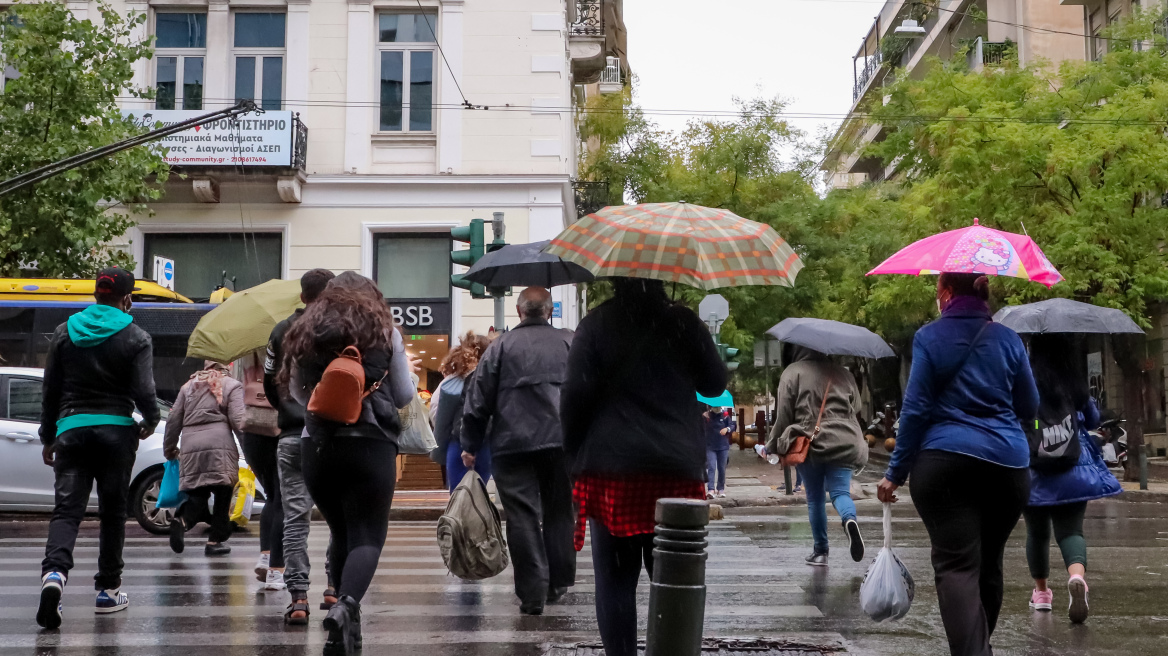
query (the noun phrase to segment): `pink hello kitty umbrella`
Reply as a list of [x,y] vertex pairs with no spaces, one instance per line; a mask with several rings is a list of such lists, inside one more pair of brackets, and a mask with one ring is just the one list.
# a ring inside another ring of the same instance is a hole
[[917,241],[895,254],[867,274],[899,274],[920,275],[948,273],[978,273],[988,275],[1009,276],[1037,282],[1050,287],[1064,279],[1029,236],[1000,231],[981,226],[975,217],[973,226],[946,232]]

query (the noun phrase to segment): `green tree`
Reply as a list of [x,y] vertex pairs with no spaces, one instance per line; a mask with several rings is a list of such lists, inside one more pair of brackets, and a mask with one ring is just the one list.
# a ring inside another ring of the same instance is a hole
[[[17,4],[9,10],[0,39],[0,59],[20,72],[18,77],[8,80],[0,99],[0,179],[6,179],[62,159],[142,133],[142,128],[123,115],[115,101],[121,96],[150,97],[150,91],[132,88],[133,63],[151,56],[150,44],[134,41],[134,29],[145,21],[145,15],[121,16],[106,4],[99,4],[100,21],[77,20],[60,0]],[[134,148],[0,197],[0,276],[16,276],[32,268],[40,275],[52,277],[86,276],[109,264],[132,265],[130,255],[106,245],[132,225],[131,215],[162,194],[158,186],[168,174],[159,146]]]

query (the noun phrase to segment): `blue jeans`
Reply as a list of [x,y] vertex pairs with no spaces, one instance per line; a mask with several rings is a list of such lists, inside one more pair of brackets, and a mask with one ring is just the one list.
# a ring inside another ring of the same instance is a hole
[[720,491],[724,491],[726,486],[726,470],[729,450],[713,451],[715,450],[707,450],[707,468],[708,490],[712,491],[716,490]]
[[[469,470],[464,466],[461,458],[462,448],[458,440],[451,440],[448,446],[446,462],[446,473],[448,489],[451,493],[462,480],[465,475]],[[474,470],[478,473],[485,483],[491,478],[491,453],[488,445],[484,444],[477,454]]]
[[856,518],[856,508],[850,496],[852,468],[820,464],[809,460],[797,467],[802,475],[808,502],[808,513],[814,541],[814,552],[821,553],[828,553],[828,540],[825,492],[830,495],[832,503],[843,522]]

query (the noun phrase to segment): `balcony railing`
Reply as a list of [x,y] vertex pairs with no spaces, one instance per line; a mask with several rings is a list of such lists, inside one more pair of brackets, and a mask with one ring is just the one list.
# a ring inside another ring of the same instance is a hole
[[591,214],[609,205],[609,183],[605,181],[595,181],[575,180],[573,184],[578,219]]
[[999,65],[1003,64],[1005,59],[1011,51],[1012,44],[1005,42],[983,42],[982,47],[982,63],[985,65]]
[[601,93],[615,93],[620,91],[623,87],[621,77],[620,58],[610,56],[606,58],[607,65],[601,72],[599,81]]
[[293,121],[293,149],[291,162],[292,168],[302,171],[306,170],[307,156],[308,132],[306,125],[301,121],[299,113],[295,113]]
[[864,67],[858,72],[853,91],[853,102],[859,99],[883,63],[881,51],[876,51],[874,54],[866,58]]
[[573,0],[575,4],[575,16],[569,27],[570,34],[576,36],[604,36],[603,0]]

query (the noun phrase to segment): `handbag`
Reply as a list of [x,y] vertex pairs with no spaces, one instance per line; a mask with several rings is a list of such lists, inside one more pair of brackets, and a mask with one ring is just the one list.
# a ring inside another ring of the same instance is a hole
[[[405,408],[399,409],[399,416],[402,428],[401,432],[398,438],[398,454],[419,455],[426,455],[437,448],[436,439],[430,425],[426,408],[419,395],[415,394],[413,398]],[[416,385],[417,379],[415,374],[414,379]]]
[[808,456],[811,443],[821,431],[821,424],[832,385],[830,378],[825,389],[815,426],[810,436],[799,435],[794,438],[786,454],[781,457],[781,463],[783,467],[788,467],[803,464]]
[[350,425],[357,423],[360,418],[364,399],[377,390],[388,373],[366,390],[364,369],[360,352],[355,346],[347,346],[341,354],[327,365],[320,381],[312,391],[307,406],[307,410],[320,418],[341,424]]

